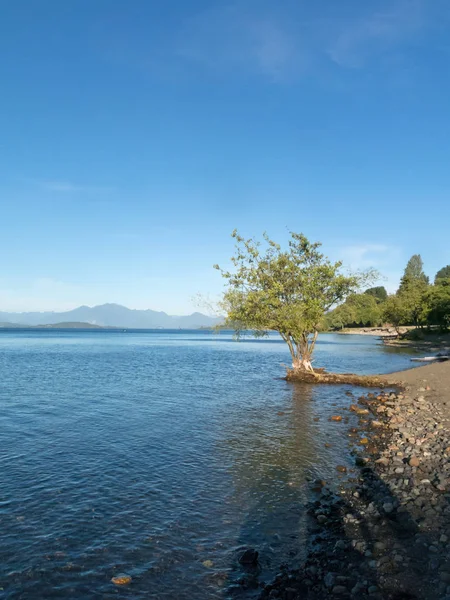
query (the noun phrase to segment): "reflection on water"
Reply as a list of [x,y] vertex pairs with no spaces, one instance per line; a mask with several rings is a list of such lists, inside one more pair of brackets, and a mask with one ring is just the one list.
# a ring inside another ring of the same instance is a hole
[[[5,598],[119,598],[204,599],[226,597],[228,586],[243,575],[236,562],[236,550],[244,545],[258,548],[262,562],[258,580],[270,578],[282,562],[299,559],[308,478],[336,479],[335,464],[350,464],[346,437],[340,434],[344,425],[327,420],[343,400],[345,387],[295,387],[278,378],[288,357],[285,347],[272,339],[256,342],[232,343],[229,335],[192,332],[183,333],[35,332],[0,333],[1,410],[0,451],[2,482],[0,489],[0,522],[3,530],[0,551],[1,586]],[[330,369],[374,372],[393,371],[409,366],[408,356],[381,349],[369,338],[329,336],[318,346],[318,360]],[[109,580],[121,571],[130,574],[134,580],[127,588],[116,588]]]

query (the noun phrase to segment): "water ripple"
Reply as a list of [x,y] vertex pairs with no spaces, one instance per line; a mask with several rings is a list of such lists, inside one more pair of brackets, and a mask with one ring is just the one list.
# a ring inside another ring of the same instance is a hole
[[[302,537],[307,477],[335,478],[335,464],[348,460],[347,443],[338,425],[327,422],[345,388],[292,387],[280,379],[282,362],[289,362],[284,345],[272,339],[234,344],[229,336],[194,333],[35,332],[0,333],[1,404],[0,459],[2,482],[0,489],[0,522],[2,529],[0,559],[2,598],[27,600],[120,598],[201,599],[225,598],[227,585],[241,575],[236,563],[236,550],[244,545],[256,545],[261,553],[262,578],[268,578],[298,547]],[[332,370],[395,371],[409,364],[407,356],[379,349],[372,340],[330,337],[318,345],[318,360]],[[118,589],[109,580],[122,571],[134,578],[129,586]],[[333,443],[332,450],[324,448],[325,441]]]

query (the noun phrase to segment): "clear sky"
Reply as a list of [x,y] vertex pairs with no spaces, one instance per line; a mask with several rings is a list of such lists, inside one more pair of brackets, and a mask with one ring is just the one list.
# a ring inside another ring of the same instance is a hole
[[323,242],[325,253],[355,267],[374,266],[385,275],[387,288],[394,290],[408,257],[421,252],[428,275],[450,262],[450,3],[446,0],[321,0],[234,0],[16,0],[0,2],[0,310],[64,310],[81,304],[120,303],[133,308],[152,308],[179,315],[195,311],[194,294],[216,295],[223,284],[212,263],[226,264],[234,248],[229,233],[236,227],[246,236],[260,235],[265,229],[276,241],[286,239],[288,228]]

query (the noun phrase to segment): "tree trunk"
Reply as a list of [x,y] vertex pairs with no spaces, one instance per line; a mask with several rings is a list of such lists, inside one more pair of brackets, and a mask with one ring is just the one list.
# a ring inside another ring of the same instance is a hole
[[309,358],[301,357],[299,358],[295,358],[293,361],[292,365],[294,370],[310,372],[313,373],[314,371],[311,360]]
[[309,335],[304,333],[299,340],[294,339],[290,333],[279,333],[288,346],[292,357],[292,367],[294,371],[298,371],[314,373],[314,370],[312,364],[312,356],[319,332],[314,332],[312,339],[310,339]]
[[293,361],[293,369],[303,371],[314,373],[314,370],[312,364],[312,356],[315,344],[318,336],[318,332],[315,332],[311,341],[308,334],[304,334],[297,344],[297,351],[295,359]]

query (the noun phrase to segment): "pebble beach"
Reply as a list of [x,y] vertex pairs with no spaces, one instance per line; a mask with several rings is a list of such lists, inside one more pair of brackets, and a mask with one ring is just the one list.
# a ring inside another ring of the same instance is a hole
[[[450,600],[450,361],[385,376],[386,382],[398,382],[394,388],[357,397],[348,391],[348,405],[343,405],[336,415],[336,426],[343,426],[343,434],[349,437],[355,461],[355,468],[347,470],[337,465],[342,472],[341,486],[330,488],[325,481],[317,480],[311,484],[311,501],[308,507],[309,531],[307,558],[302,566],[295,570],[284,564],[274,581],[264,587],[260,597],[293,600],[299,598],[317,599],[337,597],[384,599]],[[357,417],[357,427],[350,426]]]

